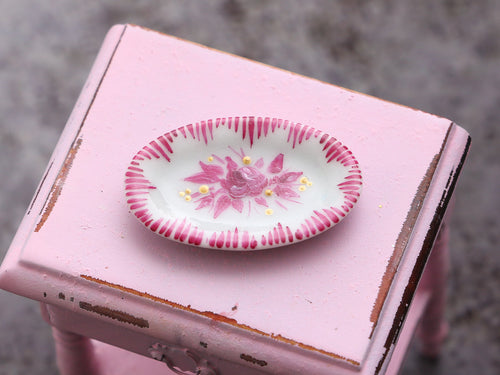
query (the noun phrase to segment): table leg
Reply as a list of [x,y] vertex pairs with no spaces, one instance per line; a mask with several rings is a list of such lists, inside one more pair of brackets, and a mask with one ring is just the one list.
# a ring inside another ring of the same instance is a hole
[[424,356],[434,358],[439,356],[442,344],[448,333],[448,325],[445,318],[446,296],[446,286],[449,267],[449,230],[446,221],[444,221],[437,238],[425,269],[421,282],[421,286],[424,290],[428,290],[431,294],[429,301],[422,317],[416,333],[420,346],[420,353]]
[[52,333],[54,338],[57,360],[57,364],[61,375],[99,375],[98,367],[94,358],[92,343],[88,338],[77,334],[60,330],[52,326]]

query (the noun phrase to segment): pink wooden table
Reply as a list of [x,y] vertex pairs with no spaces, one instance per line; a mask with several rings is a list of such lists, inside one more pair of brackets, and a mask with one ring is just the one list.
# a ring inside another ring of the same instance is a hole
[[[131,25],[112,27],[0,270],[0,287],[41,302],[43,315],[54,328],[59,366],[63,374],[105,374],[170,373],[164,363],[149,358],[162,359],[180,373],[219,374],[371,374],[397,371],[413,331],[426,308],[420,331],[426,353],[436,354],[447,327],[442,319],[447,232],[443,229],[434,253],[430,254],[468,149],[469,135],[451,121]],[[200,248],[167,240],[150,232],[128,212],[124,190],[124,176],[131,158],[138,150],[163,133],[183,125],[228,116],[278,117],[311,126],[337,137],[355,154],[363,174],[363,191],[357,205],[347,217],[335,227],[311,239],[293,245],[260,251],[234,252]],[[429,257],[424,281],[416,288]]]

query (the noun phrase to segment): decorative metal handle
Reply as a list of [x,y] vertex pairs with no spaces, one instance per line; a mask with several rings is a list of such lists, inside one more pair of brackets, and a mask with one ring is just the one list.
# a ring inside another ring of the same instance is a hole
[[159,343],[152,344],[148,350],[148,351],[153,359],[164,362],[171,370],[177,374],[184,375],[217,375],[216,371],[210,367],[207,360],[200,357],[188,349],[172,347]]

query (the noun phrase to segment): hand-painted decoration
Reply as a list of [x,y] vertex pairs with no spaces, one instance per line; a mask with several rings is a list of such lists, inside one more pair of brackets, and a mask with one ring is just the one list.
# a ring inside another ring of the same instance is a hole
[[358,163],[351,151],[333,137],[309,126],[275,118],[247,117],[228,117],[191,124],[172,130],[146,145],[135,155],[128,168],[125,181],[126,197],[130,210],[144,225],[157,234],[173,240],[191,245],[228,250],[250,250],[281,246],[304,240],[320,233],[340,222],[352,210],[360,195],[362,179]]

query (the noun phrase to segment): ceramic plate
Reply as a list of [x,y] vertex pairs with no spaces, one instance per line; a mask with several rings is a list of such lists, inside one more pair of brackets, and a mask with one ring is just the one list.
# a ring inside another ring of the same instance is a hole
[[191,245],[226,250],[254,250],[286,245],[307,239],[335,226],[350,212],[359,197],[362,184],[361,171],[353,154],[335,138],[309,126],[274,118],[246,117],[228,117],[187,125],[162,135],[142,148],[134,157],[127,170],[125,184],[127,202],[133,215],[150,230],[169,239]]

